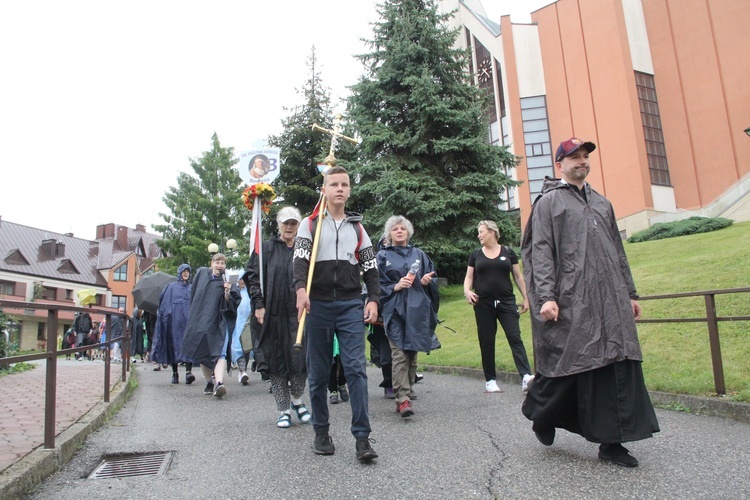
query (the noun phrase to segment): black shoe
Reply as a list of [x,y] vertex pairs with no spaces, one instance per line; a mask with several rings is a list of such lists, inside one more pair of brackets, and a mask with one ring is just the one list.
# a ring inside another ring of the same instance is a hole
[[346,385],[341,385],[343,386],[339,386],[339,390],[338,392],[340,401],[345,402],[349,401],[349,396]]
[[179,378],[178,373],[174,372],[172,376],[172,384],[179,384]]
[[375,440],[368,437],[357,437],[356,440],[356,458],[362,462],[368,462],[376,458],[378,458],[378,454],[372,448],[370,444],[371,442],[375,443]]
[[335,449],[332,439],[327,432],[322,434],[316,434],[314,439],[313,450],[315,454],[322,455],[334,455]]
[[217,383],[215,389],[212,395],[218,398],[219,398],[223,397],[226,393],[226,389],[223,383]]
[[625,467],[635,467],[639,464],[637,459],[624,447],[619,443],[615,443],[613,444],[601,444],[599,448],[598,457],[603,460],[611,461],[617,465]]
[[415,378],[415,383],[421,382],[424,378],[423,374],[419,373],[416,373]]
[[257,364],[256,360],[253,359],[251,362],[250,368],[251,372],[256,372],[257,368]]
[[203,392],[206,395],[213,395],[214,391],[214,385],[212,382],[208,382]]
[[550,446],[553,444],[555,436],[555,427],[550,428],[539,431],[534,431],[536,436],[540,443],[546,446]]
[[188,385],[192,384],[194,382],[196,378],[192,373],[193,372],[187,372],[186,375],[186,382],[184,382]]

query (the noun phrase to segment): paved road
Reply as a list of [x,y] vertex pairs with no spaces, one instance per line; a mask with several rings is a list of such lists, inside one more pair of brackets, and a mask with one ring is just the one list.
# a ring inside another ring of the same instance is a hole
[[[651,439],[629,445],[642,466],[629,470],[596,459],[597,445],[561,430],[553,447],[546,448],[537,442],[520,410],[522,394],[518,385],[501,384],[502,394],[483,394],[483,381],[469,377],[428,373],[420,385],[415,417],[405,421],[397,416],[394,401],[383,399],[377,370],[369,369],[370,409],[375,449],[381,457],[367,466],[355,461],[354,439],[349,432],[350,409],[347,403],[331,406],[332,434],[336,448],[335,456],[316,456],[311,452],[312,428],[297,423],[290,429],[275,428],[276,410],[266,385],[254,374],[250,387],[241,387],[234,378],[228,385],[229,393],[222,401],[202,394],[203,383],[169,385],[169,372],[152,372],[149,366],[136,366],[139,387],[118,414],[94,435],[62,470],[32,491],[31,499],[131,498],[135,499],[198,498],[675,498],[750,498],[750,425],[726,419],[661,410],[657,410],[662,432]],[[165,476],[91,480],[86,478],[107,454],[176,450],[175,458]]]

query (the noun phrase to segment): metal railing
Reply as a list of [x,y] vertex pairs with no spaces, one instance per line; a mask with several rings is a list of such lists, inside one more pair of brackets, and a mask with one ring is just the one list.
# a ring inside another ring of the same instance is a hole
[[[0,366],[29,361],[46,360],[45,412],[44,425],[44,448],[51,449],[55,447],[55,432],[57,381],[57,356],[77,353],[105,346],[104,392],[104,402],[110,402],[110,358],[111,344],[121,341],[123,354],[121,376],[122,382],[126,382],[129,368],[129,318],[127,314],[94,307],[84,307],[68,306],[57,304],[0,300],[0,307],[16,309],[22,309],[47,310],[47,330],[46,351],[39,353],[0,358]],[[119,316],[123,318],[123,336],[115,338],[108,338],[105,342],[66,349],[57,350],[57,340],[58,318],[59,311],[65,311],[95,313],[105,315],[107,328],[110,330],[112,316]]]
[[739,288],[689,292],[661,295],[641,296],[638,301],[669,299],[704,296],[706,317],[700,318],[675,318],[653,319],[639,319],[637,323],[688,323],[703,322],[707,324],[714,380],[716,394],[725,395],[726,391],[719,333],[719,321],[750,321],[750,316],[725,316],[721,317],[717,316],[715,296],[729,294],[750,292],[750,287]]

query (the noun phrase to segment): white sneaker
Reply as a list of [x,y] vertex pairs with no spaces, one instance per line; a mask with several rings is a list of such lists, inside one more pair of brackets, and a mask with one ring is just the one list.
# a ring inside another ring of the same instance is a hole
[[522,390],[525,394],[529,389],[534,380],[535,376],[530,374],[527,374],[523,376],[522,383]]
[[494,393],[495,392],[501,392],[500,388],[497,385],[495,380],[491,380],[486,382],[485,387],[486,392]]

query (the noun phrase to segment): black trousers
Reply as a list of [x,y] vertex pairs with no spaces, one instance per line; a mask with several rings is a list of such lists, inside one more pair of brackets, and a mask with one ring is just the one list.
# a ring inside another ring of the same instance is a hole
[[495,345],[498,320],[502,327],[511,350],[517,371],[521,376],[532,373],[524,345],[522,341],[519,323],[519,315],[514,297],[509,300],[489,302],[481,301],[474,305],[475,316],[483,369],[486,381],[496,380]]
[[594,443],[619,443],[644,439],[659,431],[657,419],[645,385],[640,361],[626,360],[582,373],[560,377],[546,377],[538,373],[522,405],[522,412],[533,424],[532,429],[537,432],[552,428],[561,428],[580,435]]

